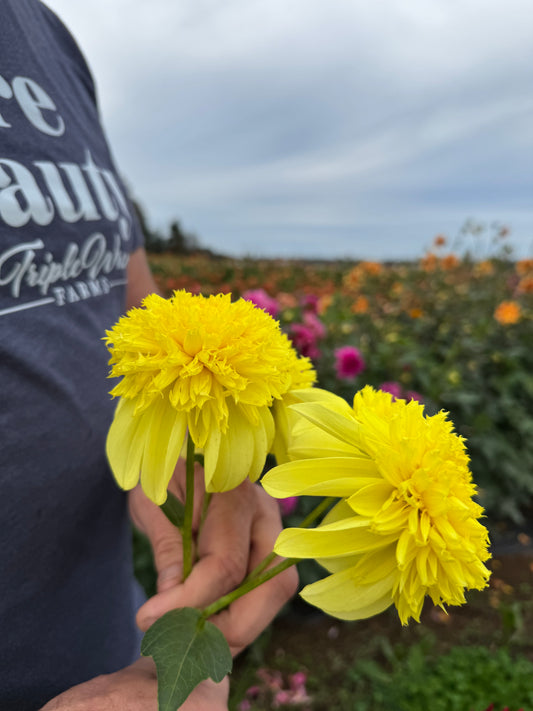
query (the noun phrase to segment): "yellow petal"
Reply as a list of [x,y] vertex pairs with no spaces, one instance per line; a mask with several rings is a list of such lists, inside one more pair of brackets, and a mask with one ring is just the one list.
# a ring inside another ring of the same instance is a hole
[[388,533],[392,531],[398,532],[402,530],[406,527],[408,519],[408,515],[412,509],[403,501],[393,499],[381,508],[374,517],[374,526],[376,530],[384,533]]
[[174,420],[169,414],[169,425],[167,449],[164,466],[164,477],[170,479],[172,476],[181,452],[186,445],[187,419],[183,413],[175,412]]
[[274,549],[276,553],[284,557],[307,558],[325,558],[357,554],[383,547],[395,540],[397,536],[379,536],[368,530],[368,519],[353,518],[318,527],[314,529],[291,528],[283,530],[278,537]]
[[275,423],[275,433],[271,449],[278,463],[282,463],[288,461],[288,442],[289,436],[288,413],[288,409],[283,401],[276,400],[272,407],[272,413]]
[[[204,457],[206,488],[206,492],[219,492],[228,491],[238,486],[250,473],[254,460],[254,428],[243,414],[238,406],[233,405],[229,408],[228,429],[223,435],[215,429],[209,433],[205,448],[205,459]],[[265,449],[264,455],[266,459],[267,450]]]
[[106,453],[112,471],[117,482],[121,488],[128,490],[135,487],[139,479],[144,440],[137,434],[138,426],[144,414],[134,417],[135,401],[121,398],[118,403],[112,423],[108,432],[106,444]]
[[292,405],[291,409],[300,414],[325,432],[337,439],[358,449],[359,442],[358,431],[359,425],[354,418],[353,412],[345,401],[338,397],[339,402],[337,410],[331,409],[330,404],[327,407],[319,403],[304,403]]
[[321,402],[326,405],[328,405],[333,409],[338,408],[340,411],[345,409],[343,405],[346,402],[341,398],[331,392],[321,388],[315,387],[291,390],[287,397],[290,397],[291,403],[302,402]]
[[394,490],[389,482],[381,480],[371,482],[354,493],[349,497],[348,502],[351,508],[358,514],[364,516],[375,516],[389,498]]
[[318,559],[317,562],[324,567],[331,573],[339,572],[348,568],[354,568],[354,578],[356,577],[360,584],[371,584],[388,575],[397,569],[394,543],[387,546],[359,555],[325,559]]
[[428,587],[429,585],[434,584],[435,580],[430,577],[430,572],[428,564],[428,558],[430,551],[429,547],[424,546],[417,552],[416,559],[416,566],[420,581],[423,586]]
[[417,547],[413,535],[406,528],[401,534],[398,541],[396,553],[398,564],[402,569],[406,566],[415,558],[417,551]]
[[376,551],[372,551],[363,555],[358,562],[354,569],[354,574],[361,584],[373,584],[397,571],[397,565],[394,544],[390,544]]
[[270,495],[279,498],[300,495],[318,495],[343,497],[348,496],[362,486],[366,485],[379,475],[375,464],[369,459],[350,457],[334,457],[317,459],[300,460],[283,464],[270,470],[262,479],[263,486]]
[[[352,555],[341,556],[334,558],[315,558],[318,563],[331,573],[338,572],[347,568],[355,566],[364,554],[360,553]],[[338,503],[333,506],[323,519],[320,525],[325,526],[349,518],[353,518],[353,512],[344,499],[341,499]],[[376,551],[374,555],[380,554],[380,551]]]
[[223,435],[219,428],[213,426],[208,435],[204,448],[204,472],[205,476],[206,490],[212,479],[217,465]]
[[422,543],[427,543],[429,535],[431,524],[431,519],[426,511],[422,511],[420,519],[420,538]]
[[288,421],[290,433],[288,451],[291,460],[298,459],[331,456],[362,456],[359,449],[320,429],[314,424],[295,412],[290,412]]
[[330,573],[337,573],[356,566],[364,554],[356,554],[354,555],[350,555],[332,558],[316,558],[316,562]]
[[327,578],[307,586],[302,590],[301,595],[307,602],[321,609],[328,614],[346,620],[364,619],[382,612],[392,604],[392,590],[395,573],[391,573],[387,576],[371,584],[359,584],[354,569],[349,569],[339,573],[335,573]]
[[248,475],[251,481],[256,481],[263,470],[265,463],[267,454],[271,447],[274,435],[274,421],[270,410],[266,407],[259,408],[260,421],[257,426],[252,429],[253,439],[254,439],[253,456]]
[[157,505],[163,504],[167,497],[167,488],[175,467],[182,445],[185,434],[186,418],[184,414],[177,411],[170,405],[167,399],[159,398],[153,402],[145,413],[141,426],[144,433],[145,444],[141,467],[141,483],[144,493]]
[[[316,451],[317,434],[326,439],[326,448],[329,444],[332,455],[343,455],[348,453],[353,454],[353,447],[348,447],[335,438],[325,434],[303,418],[296,412],[292,411],[291,405],[304,402],[321,402],[336,405],[337,396],[328,391],[317,388],[304,388],[289,391],[279,400],[275,400],[272,410],[276,425],[275,438],[272,451],[279,465],[289,460],[288,451],[291,450],[291,458],[299,458],[316,455],[312,452],[306,454],[300,451],[311,445]],[[343,450],[339,451],[339,447],[345,447],[348,451]],[[323,456],[327,452],[322,452],[319,456]],[[296,446],[298,451],[292,451]],[[308,437],[304,436],[309,432]]]
[[325,525],[329,524],[334,523],[341,520],[354,517],[354,513],[350,506],[346,502],[346,500],[342,499],[331,508],[322,521],[320,525]]

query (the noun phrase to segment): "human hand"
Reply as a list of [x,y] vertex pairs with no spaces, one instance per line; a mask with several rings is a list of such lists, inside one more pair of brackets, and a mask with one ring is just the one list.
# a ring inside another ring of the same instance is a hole
[[[154,662],[150,659],[140,659],[132,665],[112,674],[99,676],[94,679],[76,686],[54,698],[43,707],[40,711],[117,711],[157,711],[157,679]],[[179,711],[227,711],[229,683],[227,678],[217,685],[209,679],[196,687],[181,707]]]
[[[146,631],[157,619],[170,610],[183,607],[204,607],[237,587],[243,580],[273,549],[274,543],[282,527],[278,503],[259,486],[247,480],[231,491],[212,495],[207,514],[196,541],[197,561],[186,581],[182,583],[182,546],[180,534],[157,506],[147,499],[139,486],[130,493],[130,512],[135,525],[147,535],[151,542],[158,576],[157,593],[141,607],[137,615],[137,623],[142,631]],[[280,609],[296,591],[298,578],[295,568],[291,568],[238,599],[212,619],[224,634],[234,655],[253,641],[268,625]],[[198,533],[204,496],[204,482],[202,469],[196,464],[193,533]],[[179,499],[184,500],[184,471],[182,461],[177,468],[169,488]]]

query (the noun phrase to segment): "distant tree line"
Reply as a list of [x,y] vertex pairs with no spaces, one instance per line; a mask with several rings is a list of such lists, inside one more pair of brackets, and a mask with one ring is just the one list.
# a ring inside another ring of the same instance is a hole
[[210,250],[201,246],[198,237],[193,233],[185,231],[178,220],[175,220],[170,223],[167,233],[153,230],[148,223],[145,213],[139,202],[133,199],[132,203],[138,218],[140,225],[145,237],[145,247],[147,252],[152,253],[159,253],[168,252],[185,255],[189,254],[198,253],[208,254],[214,256],[218,256]]

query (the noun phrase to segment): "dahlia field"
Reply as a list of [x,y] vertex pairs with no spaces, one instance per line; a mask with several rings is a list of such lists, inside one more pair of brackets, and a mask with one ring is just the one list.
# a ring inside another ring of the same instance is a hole
[[533,259],[512,260],[502,255],[488,259],[460,258],[448,250],[444,237],[436,237],[432,249],[415,262],[398,263],[237,259],[161,254],[150,256],[151,265],[161,291],[168,296],[178,288],[205,295],[222,292],[251,300],[277,319],[300,353],[311,358],[318,374],[318,385],[351,401],[356,390],[368,384],[391,392],[394,396],[423,402],[429,415],[443,409],[449,412],[458,433],[466,438],[473,476],[479,490],[479,498],[493,523],[523,524],[527,520],[533,500]]
[[[312,360],[320,385],[351,402],[356,392],[368,384],[392,393],[394,397],[422,401],[428,414],[447,410],[458,434],[465,438],[479,501],[486,511],[492,546],[490,588],[468,594],[468,605],[446,609],[426,604],[422,613],[422,624],[402,627],[393,609],[367,620],[346,623],[321,614],[297,598],[247,652],[238,657],[231,678],[230,711],[263,711],[299,708],[303,711],[384,711],[392,708],[401,711],[525,711],[533,706],[533,454],[533,259],[513,260],[504,229],[495,236],[505,246],[492,254],[472,249],[468,255],[439,235],[420,260],[398,263],[331,261],[230,259],[205,255],[150,254],[151,266],[163,295],[182,289],[203,294],[227,293],[252,301],[276,318],[298,351]],[[286,526],[297,525],[316,503],[313,496],[280,500]],[[136,571],[148,592],[154,592],[155,579],[147,545],[136,537]],[[302,587],[324,575],[311,560],[298,565]]]

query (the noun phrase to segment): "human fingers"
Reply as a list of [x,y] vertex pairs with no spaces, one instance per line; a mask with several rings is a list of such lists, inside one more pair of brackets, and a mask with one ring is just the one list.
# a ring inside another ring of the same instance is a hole
[[198,559],[186,581],[182,584],[167,588],[150,599],[140,609],[137,615],[137,625],[144,631],[167,611],[185,606],[201,608],[234,589],[242,582],[249,569],[250,544],[253,519],[256,515],[257,498],[254,485],[247,481],[232,491],[213,495],[206,519],[201,530],[197,546]]
[[99,676],[91,680],[71,688],[48,702],[40,711],[115,711],[120,708],[129,711],[157,711],[157,678],[154,664],[151,659],[140,659],[132,665],[112,674]]
[[180,711],[227,711],[228,707],[229,687],[229,681],[227,676],[222,682],[216,683],[210,679],[205,680],[194,689],[181,707],[180,705]]
[[[152,548],[154,563],[157,573],[157,592],[162,592],[181,583],[182,579],[183,557],[182,537],[179,531],[167,518],[161,509],[145,496],[139,485],[130,494],[130,514],[133,522],[148,538]],[[193,535],[199,524],[204,496],[204,483],[203,472],[200,466],[195,466],[194,489]],[[183,462],[179,461],[169,486],[169,491],[180,500],[185,499],[185,472]]]
[[130,493],[130,510],[132,520],[136,527],[144,533],[149,540],[152,549],[154,564],[157,574],[157,590],[162,591],[181,582],[182,574],[182,562],[183,558],[181,534],[177,528],[171,524],[159,507],[146,498],[139,486],[138,487]]
[[[224,634],[234,655],[250,644],[270,623],[281,609],[296,592],[298,585],[298,575],[295,567],[293,566],[236,600],[226,609],[211,619]],[[256,514],[254,518],[250,541],[249,571],[253,570],[263,559],[271,553],[282,526],[278,502],[270,497],[265,491],[257,486]],[[284,560],[278,557],[273,562],[270,567]]]

